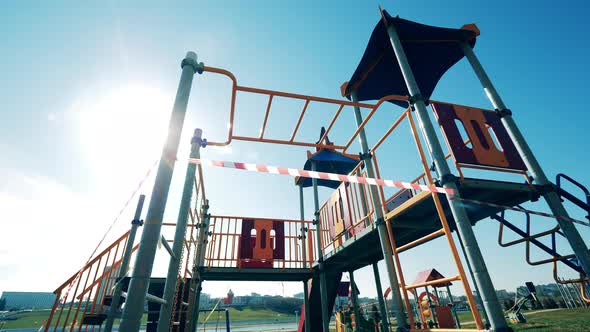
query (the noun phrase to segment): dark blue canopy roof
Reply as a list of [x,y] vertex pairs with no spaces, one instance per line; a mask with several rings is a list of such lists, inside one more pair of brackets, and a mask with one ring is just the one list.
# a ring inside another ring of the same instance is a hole
[[[391,16],[384,10],[383,15],[388,25],[394,25],[398,34],[423,97],[429,99],[436,85],[444,73],[464,56],[460,43],[467,42],[474,47],[478,32],[467,29],[451,29],[425,25]],[[345,89],[344,94],[350,99],[350,92],[355,90],[359,101],[376,100],[388,95],[396,95],[409,96],[405,83],[387,33],[386,25],[382,18],[374,28],[364,54],[358,66]],[[391,102],[406,108],[406,103],[402,101],[391,100]]]
[[[353,170],[357,165],[360,159],[356,158],[352,158],[343,154],[330,149],[321,149],[309,157],[304,166],[304,170],[311,170],[311,163],[313,160],[316,164],[316,171],[321,172],[326,172],[340,174],[347,174]],[[317,179],[318,186],[322,186],[332,188],[337,188],[342,182],[329,180]],[[295,180],[295,185],[301,185],[304,187],[308,187],[312,186],[312,178],[297,177]]]

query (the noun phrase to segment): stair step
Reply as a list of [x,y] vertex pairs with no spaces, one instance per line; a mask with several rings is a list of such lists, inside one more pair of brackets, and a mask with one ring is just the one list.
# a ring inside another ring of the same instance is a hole
[[[106,306],[111,306],[112,300],[113,300],[113,296],[111,295],[105,295],[103,299],[103,303],[102,304]],[[120,296],[119,303],[119,308],[124,302],[126,297]]]
[[87,314],[83,317],[81,325],[101,325],[107,317],[107,315],[105,314]]

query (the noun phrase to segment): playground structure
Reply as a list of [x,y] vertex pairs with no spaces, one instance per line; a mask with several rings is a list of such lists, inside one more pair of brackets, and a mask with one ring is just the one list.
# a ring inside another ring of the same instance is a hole
[[[528,264],[553,264],[556,281],[579,284],[584,291],[590,270],[590,259],[588,249],[560,200],[566,199],[586,211],[590,211],[588,201],[580,200],[559,185],[563,179],[578,183],[561,174],[554,185],[547,178],[473,51],[479,31],[473,23],[456,30],[429,26],[393,17],[383,10],[365,52],[351,79],[340,87],[344,100],[318,97],[240,86],[231,72],[199,63],[195,53],[189,52],[181,64],[182,72],[171,118],[167,141],[162,153],[146,218],[141,220],[143,197],[139,201],[131,229],[94,257],[55,291],[57,300],[43,331],[103,330],[111,332],[115,319],[120,319],[119,331],[139,331],[146,301],[148,301],[148,331],[195,331],[199,314],[199,299],[204,280],[301,281],[304,291],[304,302],[299,331],[327,331],[342,272],[348,272],[354,286],[354,270],[372,265],[378,294],[383,294],[377,262],[384,259],[395,313],[395,324],[388,316],[383,296],[378,296],[382,330],[388,331],[391,326],[410,331],[461,329],[459,324],[448,324],[448,313],[426,287],[445,287],[452,282],[462,284],[478,331],[486,329],[473,295],[475,289],[482,299],[481,308],[492,331],[505,331],[509,329],[472,229],[477,221],[490,217],[500,223],[499,245],[508,246],[525,243]],[[296,178],[300,199],[301,219],[269,218],[211,215],[200,154],[205,146],[227,146],[232,140],[310,148],[304,168],[311,175]],[[232,87],[227,140],[218,142],[204,140],[200,129],[195,130],[186,172],[182,198],[176,224],[162,221],[194,73],[222,75],[231,80]],[[375,186],[386,166],[377,162],[386,153],[379,149],[403,121],[410,127],[409,142],[414,142],[422,167],[411,189],[402,189],[390,197],[386,197],[382,186]],[[469,61],[493,105],[494,111],[429,100],[441,76],[464,56]],[[407,283],[399,255],[441,236],[445,238],[457,269],[456,275]],[[240,136],[234,134],[237,93],[262,95],[269,98],[259,136]],[[558,221],[553,230],[531,235],[530,212],[526,211],[527,227],[523,230],[506,220],[503,211],[543,197]],[[274,97],[298,100],[304,105],[289,138],[272,138],[264,136]],[[319,140],[297,138],[302,121],[311,104],[331,105],[338,110],[324,126]],[[371,146],[364,131],[372,117],[386,102],[406,108]],[[330,142],[328,136],[344,110],[352,108],[357,127],[346,142]],[[167,277],[158,283],[151,276],[155,254],[159,243],[171,254]],[[485,170],[485,174],[508,173],[523,176],[521,182],[466,177],[465,170]],[[373,179],[363,182],[341,182],[316,177],[317,172],[329,172]],[[559,263],[581,274],[579,279],[562,281],[556,274]],[[312,187],[314,201],[313,218],[307,218],[304,207],[304,190]],[[417,303],[427,302],[417,313],[411,306],[408,294],[416,294],[419,288],[427,289]],[[429,117],[428,104],[431,108],[450,153],[445,154],[437,132]],[[564,255],[558,253],[556,237],[565,237],[573,253]],[[322,206],[319,201],[318,186],[331,187],[335,191]],[[541,261],[532,261],[529,254],[533,245],[551,256]],[[505,228],[512,229],[521,239],[506,242],[502,238]],[[161,227],[175,227],[174,240],[168,240],[161,235]],[[360,318],[356,296],[351,297],[356,320]],[[140,244],[134,242],[140,225],[142,229]],[[133,254],[136,260],[131,273],[127,274]],[[540,240],[550,236],[552,245],[548,246]],[[356,139],[360,142],[360,151],[351,147]],[[461,250],[467,264],[466,269],[459,258]],[[458,235],[459,250],[452,235],[453,230]],[[432,189],[445,188],[447,195]],[[429,319],[440,327],[428,325]],[[585,301],[590,301],[586,293],[582,292]]]
[[536,295],[536,290],[534,284],[531,282],[526,282],[527,294],[522,295],[518,293],[518,289],[516,295],[521,295],[521,297],[516,299],[514,306],[506,311],[507,317],[511,322],[516,323],[526,323],[526,320],[524,316],[521,311],[527,302],[531,302],[533,301],[538,302]]

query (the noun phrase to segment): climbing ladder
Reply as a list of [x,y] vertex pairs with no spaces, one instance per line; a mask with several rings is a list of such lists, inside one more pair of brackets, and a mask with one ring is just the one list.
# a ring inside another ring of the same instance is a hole
[[[558,225],[548,230],[531,235],[531,214],[523,208],[519,206],[524,212],[525,220],[524,229],[508,221],[505,217],[504,211],[490,217],[490,218],[499,222],[498,244],[503,247],[508,247],[523,243],[525,244],[525,259],[528,264],[534,266],[549,264],[553,264],[553,275],[556,282],[560,284],[579,284],[582,298],[586,303],[590,303],[590,298],[586,294],[586,285],[590,280],[588,277],[584,277],[584,272],[578,262],[575,254],[560,254],[558,248],[559,239],[567,238]],[[555,187],[563,201],[567,200],[584,211],[586,218],[590,220],[590,193],[585,186],[566,175],[561,173],[556,176]],[[558,276],[558,264],[559,262],[581,275],[579,279],[563,279]],[[582,191],[586,199],[580,199],[568,191],[561,186],[563,178],[568,181]],[[535,261],[531,258],[531,248],[534,246],[550,256],[549,258]],[[507,228],[519,236],[516,240],[504,241],[504,228]],[[549,239],[549,246],[544,242],[543,239]]]

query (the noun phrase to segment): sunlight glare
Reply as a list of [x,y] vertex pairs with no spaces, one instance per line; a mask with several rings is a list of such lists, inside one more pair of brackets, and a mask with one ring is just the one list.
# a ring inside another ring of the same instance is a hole
[[114,177],[115,181],[126,178],[128,175],[141,173],[155,160],[159,157],[166,135],[172,103],[172,98],[158,89],[138,84],[131,84],[111,91],[99,97],[93,102],[86,102],[80,114],[80,139],[86,155],[94,170],[99,174]]

